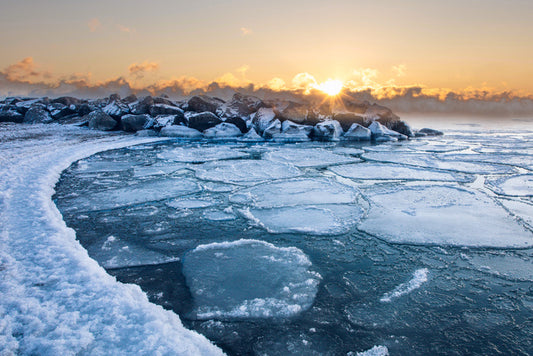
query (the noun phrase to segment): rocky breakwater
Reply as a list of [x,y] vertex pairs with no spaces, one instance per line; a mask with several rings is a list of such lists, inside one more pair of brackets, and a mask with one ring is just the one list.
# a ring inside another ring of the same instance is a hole
[[72,124],[105,131],[120,130],[146,136],[161,136],[186,138],[239,139],[246,141],[272,140],[282,142],[299,142],[311,140],[334,141],[342,140],[357,141],[374,141],[378,142],[404,140],[417,136],[440,135],[441,132],[427,128],[416,131],[386,107],[352,98],[342,99],[342,110],[323,103],[314,103],[304,98],[298,101],[281,99],[273,100],[263,100],[254,96],[237,93],[228,101],[205,95],[194,96],[185,101],[174,101],[166,97],[149,97],[137,98],[134,94],[122,99],[117,93],[103,99],[85,100],[71,97],[47,98],[29,98],[11,97],[0,101],[0,122],[31,123],[51,123]]

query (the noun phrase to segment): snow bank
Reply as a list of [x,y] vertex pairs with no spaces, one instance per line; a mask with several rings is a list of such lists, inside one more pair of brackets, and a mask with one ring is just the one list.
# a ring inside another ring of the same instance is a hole
[[66,226],[61,215],[52,201],[53,187],[62,171],[74,161],[101,151],[150,141],[154,139],[101,133],[79,128],[59,125],[0,125],[0,249],[0,345],[3,353],[52,355],[91,354],[179,354],[183,355],[223,353],[202,336],[183,327],[177,315],[151,303],[138,286],[119,283],[93,260],[76,240],[75,232]]

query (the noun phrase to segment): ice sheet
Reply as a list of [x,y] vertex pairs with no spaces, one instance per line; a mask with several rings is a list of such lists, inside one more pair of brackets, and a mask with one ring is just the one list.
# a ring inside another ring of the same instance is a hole
[[302,251],[294,247],[278,247],[266,242],[254,240],[240,240],[232,242],[226,242],[201,245],[187,254],[183,261],[183,273],[193,296],[194,304],[193,317],[197,319],[210,319],[215,318],[232,319],[255,318],[284,318],[293,316],[309,308],[313,303],[321,276],[311,270],[312,263]]
[[225,182],[223,183],[243,184],[260,182],[275,179],[279,179],[296,177],[302,174],[299,169],[289,164],[273,162],[262,160],[232,160],[230,161],[210,162],[194,167],[196,171],[196,177],[203,180]]
[[319,148],[308,149],[301,149],[288,146],[278,149],[269,151],[263,155],[264,159],[276,162],[289,163],[299,167],[314,167],[318,168],[327,166],[359,162],[361,161],[360,159],[344,155],[337,154],[327,150]]
[[179,147],[167,150],[156,155],[159,159],[177,162],[197,163],[201,163],[210,161],[223,160],[242,158],[248,157],[248,154],[232,147],[224,146],[216,146],[212,147]]
[[504,195],[512,196],[516,196],[529,197],[533,196],[533,174],[524,174],[510,177],[506,177],[488,181],[489,185],[496,193]]
[[520,225],[501,207],[496,204],[492,199],[477,191],[445,186],[420,186],[399,188],[395,187],[389,189],[364,191],[363,194],[369,198],[371,206],[366,218],[359,225],[359,229],[389,241],[399,243],[429,244],[485,247],[527,247],[533,245],[533,233]]
[[514,280],[533,281],[533,259],[530,257],[524,257],[514,256],[507,254],[487,254],[485,255],[475,255],[470,258],[469,261],[476,269],[502,277]]

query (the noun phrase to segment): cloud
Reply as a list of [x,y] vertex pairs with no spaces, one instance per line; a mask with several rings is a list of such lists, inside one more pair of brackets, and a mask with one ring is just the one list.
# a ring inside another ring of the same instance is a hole
[[284,80],[280,78],[276,77],[272,79],[265,85],[265,87],[274,91],[279,91],[286,90],[286,84]]
[[298,90],[302,90],[306,93],[310,93],[308,92],[313,88],[317,86],[317,82],[315,78],[310,74],[306,72],[302,72],[304,73],[299,73],[293,77],[292,81],[292,85],[294,89]]
[[25,82],[29,83],[45,79],[51,79],[51,74],[47,71],[40,71],[37,66],[34,62],[33,57],[27,57],[16,63],[10,65],[4,69],[5,70],[0,73],[4,74],[9,81]]
[[123,33],[134,33],[136,32],[135,29],[128,27],[125,26],[120,24],[117,24],[116,26],[119,31]]
[[348,85],[353,87],[360,86],[374,86],[378,83],[375,81],[379,74],[379,72],[377,69],[369,68],[359,68],[352,71],[353,80],[349,81],[351,85]]
[[242,36],[246,36],[251,34],[254,32],[250,29],[245,27],[241,27],[240,29]]
[[153,72],[158,70],[160,65],[156,62],[150,62],[146,61],[142,63],[135,63],[131,64],[128,68],[130,75],[133,75],[139,78],[142,78],[146,72]]
[[101,28],[103,26],[98,18],[94,18],[90,20],[89,20],[87,24],[89,28],[90,32],[95,32]]
[[244,65],[236,69],[236,72],[241,74],[244,77],[246,73],[250,68],[248,65]]
[[396,66],[392,66],[391,71],[398,77],[402,77],[406,75],[407,70],[407,66],[404,64],[400,64]]

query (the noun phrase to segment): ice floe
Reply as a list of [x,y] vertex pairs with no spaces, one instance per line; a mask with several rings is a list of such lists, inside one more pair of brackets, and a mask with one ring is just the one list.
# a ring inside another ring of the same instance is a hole
[[278,247],[266,242],[254,240],[240,240],[232,242],[213,243],[199,246],[185,255],[183,262],[183,271],[194,300],[194,309],[192,316],[197,319],[285,318],[293,316],[309,308],[313,303],[321,277],[318,273],[311,270],[312,265],[308,257],[300,250],[294,247]]
[[179,147],[167,150],[156,155],[159,159],[177,162],[200,163],[211,161],[222,160],[235,159],[248,157],[248,154],[232,147],[228,146],[214,146],[210,147]]
[[325,149],[317,148],[311,149],[307,148],[295,148],[291,146],[269,151],[263,155],[263,159],[278,162],[289,163],[301,168],[308,167],[317,167],[317,168],[350,163],[361,162],[360,159],[344,155],[334,153]]
[[423,268],[415,271],[411,280],[408,281],[399,285],[391,291],[384,294],[380,299],[381,302],[391,302],[392,300],[400,297],[411,292],[416,289],[421,287],[428,279],[429,272],[427,268]]
[[488,254],[486,255],[475,255],[469,258],[469,263],[477,269],[492,274],[505,278],[514,280],[533,281],[533,259],[530,257],[513,256],[508,254]]
[[523,174],[514,176],[501,178],[494,180],[489,180],[488,182],[490,187],[497,193],[503,195],[512,196],[516,196],[529,197],[533,196],[533,174]]
[[522,201],[505,199],[500,199],[499,202],[513,214],[523,220],[527,224],[533,227],[533,202],[527,203]]
[[416,187],[368,190],[362,193],[370,200],[371,206],[366,218],[359,224],[358,229],[392,242],[403,243],[498,247],[527,247],[533,245],[533,233],[520,225],[500,206],[487,196],[477,191],[445,186],[420,186]]

